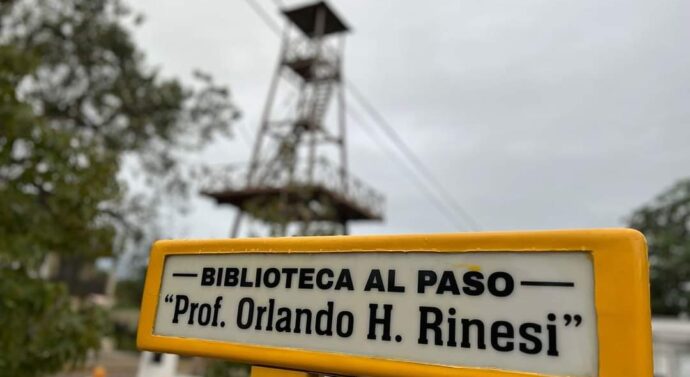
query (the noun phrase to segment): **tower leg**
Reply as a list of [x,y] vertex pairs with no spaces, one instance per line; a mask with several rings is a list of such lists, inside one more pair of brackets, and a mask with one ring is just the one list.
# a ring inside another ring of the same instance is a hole
[[237,238],[239,231],[240,226],[243,215],[243,211],[239,209],[238,209],[231,229],[230,236],[232,238]]
[[273,76],[270,85],[265,106],[263,112],[258,134],[253,146],[249,169],[247,173],[247,184],[250,184],[254,178],[259,162],[261,146],[269,126],[269,116],[271,112],[275,98],[278,84],[282,71],[282,64],[287,48],[287,29],[283,41],[280,56]]
[[[348,192],[348,169],[346,144],[347,140],[346,129],[346,108],[345,83],[342,71],[341,71],[339,84],[337,89],[338,91],[338,112],[339,134],[340,164],[340,176],[342,188],[344,192]],[[340,47],[341,51],[341,57],[339,63],[341,66],[345,40],[341,38],[341,43]],[[345,234],[347,234],[347,229],[345,223]]]

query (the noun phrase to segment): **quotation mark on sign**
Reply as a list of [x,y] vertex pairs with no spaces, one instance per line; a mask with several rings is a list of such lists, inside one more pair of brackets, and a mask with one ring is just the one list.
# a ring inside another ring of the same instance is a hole
[[[581,315],[577,314],[573,315],[569,314],[564,314],[563,317],[565,324],[566,328],[568,326],[573,322],[575,322],[573,327],[578,327],[582,323],[582,319]],[[549,313],[547,317],[548,321],[556,321],[557,317],[554,313]]]
[[174,295],[173,294],[169,294],[165,296],[164,300],[166,303],[170,303],[173,302]]
[[565,321],[565,326],[569,326],[572,321],[574,320],[575,324],[574,326],[577,327],[581,324],[582,320],[582,317],[578,314],[572,316],[569,314],[565,314],[563,317]]

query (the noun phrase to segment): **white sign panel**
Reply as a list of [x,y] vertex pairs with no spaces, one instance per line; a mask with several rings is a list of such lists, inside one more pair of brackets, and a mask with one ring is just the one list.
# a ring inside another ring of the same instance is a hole
[[255,345],[284,347],[451,366],[486,367],[559,376],[598,376],[597,322],[594,305],[594,283],[591,255],[586,252],[535,252],[429,253],[407,252],[327,253],[290,254],[250,253],[171,255],[166,256],[153,334]]

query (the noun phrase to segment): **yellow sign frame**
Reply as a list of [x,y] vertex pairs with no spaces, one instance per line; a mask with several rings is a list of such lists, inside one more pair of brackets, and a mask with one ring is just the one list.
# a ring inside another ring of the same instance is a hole
[[590,253],[593,261],[599,352],[598,377],[651,377],[653,373],[651,321],[646,241],[640,232],[628,229],[602,229],[523,232],[490,232],[457,234],[262,238],[198,240],[168,240],[156,242],[152,247],[143,295],[137,338],[138,347],[144,350],[229,359],[255,365],[345,375],[389,376],[526,377],[552,377],[544,374],[509,371],[487,368],[448,366],[365,356],[359,356],[281,347],[273,347],[156,335],[153,332],[165,259],[166,255],[187,254],[263,253],[313,253],[317,251],[333,253],[364,252],[514,252],[554,252],[585,251]]

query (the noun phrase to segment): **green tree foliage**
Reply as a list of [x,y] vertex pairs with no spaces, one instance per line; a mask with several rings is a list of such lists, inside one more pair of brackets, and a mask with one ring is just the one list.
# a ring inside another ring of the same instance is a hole
[[0,376],[36,376],[61,369],[65,363],[77,364],[83,360],[87,351],[98,347],[102,333],[106,326],[104,312],[88,304],[74,304],[62,284],[51,283],[28,277],[24,271],[2,268],[0,272],[0,320],[4,327],[0,334]]
[[120,178],[125,160],[135,161],[129,168],[144,173],[152,199],[167,195],[186,195],[191,172],[182,161],[184,154],[199,148],[219,133],[228,133],[229,125],[238,115],[227,90],[214,84],[210,77],[197,73],[198,84],[185,85],[174,79],[167,79],[145,65],[143,55],[131,38],[129,28],[139,20],[117,0],[18,0],[0,2],[0,199],[0,324],[0,376],[35,376],[59,370],[63,365],[80,361],[88,349],[97,347],[104,328],[102,314],[83,300],[74,299],[62,284],[41,279],[41,271],[50,254],[86,260],[120,253],[126,245],[139,239],[158,203],[133,194],[127,180]]
[[[35,68],[35,56],[20,52],[12,46],[1,46],[0,52],[0,199],[0,318],[4,330],[0,332],[0,376],[34,376],[59,369],[66,362],[76,363],[82,360],[87,350],[98,346],[101,332],[105,329],[103,312],[88,304],[73,303],[63,285],[35,279],[37,268],[48,250],[78,250],[79,240],[95,242],[108,239],[113,233],[106,227],[95,222],[93,209],[79,204],[80,200],[99,200],[110,195],[109,187],[104,187],[102,192],[89,191],[80,196],[78,183],[97,181],[100,174],[107,174],[108,170],[73,168],[74,156],[69,151],[69,134],[59,129],[48,128],[29,106],[18,99],[15,88],[25,75]],[[78,208],[72,216],[65,216],[65,222],[61,222],[59,212],[66,207]],[[103,161],[94,158],[92,162],[100,168]],[[91,153],[75,147],[75,153]],[[105,186],[112,186],[113,180],[105,180]],[[74,238],[65,236],[62,232],[72,232]],[[104,248],[96,246],[94,251]]]
[[646,236],[649,248],[652,312],[657,315],[677,315],[690,313],[690,179],[685,179],[678,182],[658,196],[653,202],[640,208],[634,212],[629,221],[630,227],[640,230]]

